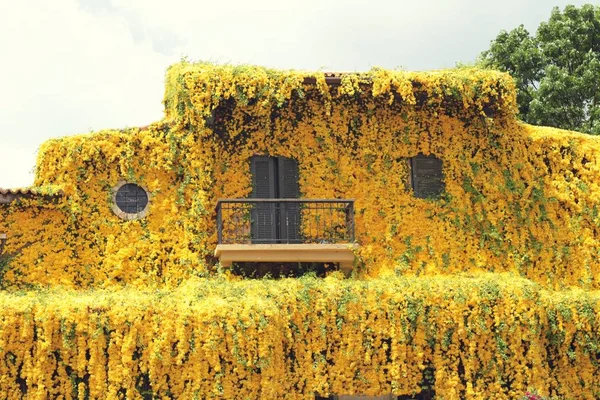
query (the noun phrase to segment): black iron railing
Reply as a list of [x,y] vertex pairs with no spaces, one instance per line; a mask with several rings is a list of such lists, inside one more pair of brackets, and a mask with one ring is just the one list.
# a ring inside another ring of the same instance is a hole
[[220,199],[216,205],[218,240],[218,244],[271,244],[284,243],[288,244],[299,243],[354,243],[354,200],[320,199]]

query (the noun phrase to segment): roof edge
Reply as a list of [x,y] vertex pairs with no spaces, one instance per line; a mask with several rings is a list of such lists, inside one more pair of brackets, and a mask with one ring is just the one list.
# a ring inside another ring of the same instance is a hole
[[19,199],[40,199],[49,201],[57,199],[65,194],[62,190],[54,190],[51,188],[29,187],[31,188],[24,188],[6,189],[0,188],[0,204],[8,204]]

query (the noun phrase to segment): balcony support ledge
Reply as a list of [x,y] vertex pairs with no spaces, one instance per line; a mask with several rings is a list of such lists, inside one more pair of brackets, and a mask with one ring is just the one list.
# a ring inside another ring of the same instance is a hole
[[222,266],[226,267],[230,267],[233,262],[324,262],[339,263],[341,271],[348,275],[353,270],[355,256],[354,253],[358,246],[357,244],[218,244],[215,250],[215,257],[219,258]]

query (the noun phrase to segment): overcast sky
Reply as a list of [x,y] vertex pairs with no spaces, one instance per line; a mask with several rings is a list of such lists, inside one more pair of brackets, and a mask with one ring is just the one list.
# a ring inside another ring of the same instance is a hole
[[458,62],[471,62],[502,29],[510,30],[522,23],[531,31],[548,18],[553,6],[580,5],[587,1],[529,0],[478,1],[474,0],[307,0],[291,2],[280,0],[169,0],[0,0],[0,187],[6,188],[32,185],[37,147],[50,138],[103,129],[145,125],[162,118],[162,100],[165,69],[185,55],[190,59],[234,63],[249,63],[282,68],[366,71],[374,66],[423,70],[452,67]]

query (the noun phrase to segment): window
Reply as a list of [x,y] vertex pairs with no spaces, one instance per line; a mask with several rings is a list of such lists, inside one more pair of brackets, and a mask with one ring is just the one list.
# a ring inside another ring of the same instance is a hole
[[442,164],[442,160],[432,155],[428,155],[418,154],[417,156],[410,158],[409,162],[410,170],[410,178],[411,184],[415,197],[420,198],[438,198],[444,190],[445,186],[443,181]]
[[[251,166],[253,190],[252,197],[258,199],[272,199],[283,198],[290,199],[299,197],[298,170],[298,165],[296,161],[290,158],[280,157],[254,156],[251,160]],[[300,206],[296,203],[258,203],[252,211],[252,243],[300,243]]]
[[126,220],[139,219],[146,216],[149,205],[149,195],[146,189],[135,183],[121,182],[113,188],[112,207],[114,213],[121,218]]

